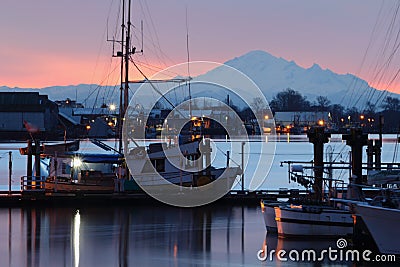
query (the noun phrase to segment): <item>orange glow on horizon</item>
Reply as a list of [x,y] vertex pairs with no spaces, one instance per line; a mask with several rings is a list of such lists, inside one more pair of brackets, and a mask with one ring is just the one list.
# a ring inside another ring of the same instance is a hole
[[[16,61],[6,66],[0,65],[0,86],[24,88],[42,88],[54,86],[65,86],[83,84],[115,85],[120,83],[120,60],[109,56],[102,56],[98,58],[96,63],[96,58],[89,56],[85,57],[81,56],[74,57],[70,55],[42,54],[38,53],[36,54],[28,54],[25,61],[21,62]],[[149,78],[163,68],[153,64],[150,68],[138,63],[138,65]],[[131,65],[130,72],[130,80],[142,80],[145,78]]]
[[[23,88],[43,88],[53,86],[63,86],[83,84],[97,84],[107,86],[113,86],[120,83],[120,70],[119,66],[120,62],[120,58],[112,58],[108,52],[98,57],[95,55],[80,54],[76,55],[50,52],[36,51],[36,53],[26,53],[23,59],[16,59],[11,56],[22,52],[16,48],[5,51],[0,51],[0,57],[5,61],[12,62],[6,65],[0,65],[0,86],[16,87]],[[160,71],[165,69],[165,66],[159,66],[156,59],[142,58],[139,54],[137,64],[146,75],[149,78]],[[386,90],[396,93],[400,93],[400,82],[394,83],[389,86],[382,81],[381,83],[370,83],[370,86],[379,90]],[[203,74],[211,69],[200,68],[205,65],[194,65],[191,66],[190,73],[192,77]],[[131,65],[130,74],[130,80],[142,80],[145,78]],[[165,79],[172,78],[178,76],[176,73],[166,71]],[[186,70],[187,64],[183,63],[178,69]],[[360,78],[369,81],[368,77],[360,76]],[[331,70],[336,73],[341,73],[341,70]]]

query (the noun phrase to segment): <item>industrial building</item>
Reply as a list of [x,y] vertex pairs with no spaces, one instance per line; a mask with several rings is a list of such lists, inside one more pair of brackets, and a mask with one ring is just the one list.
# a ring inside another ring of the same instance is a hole
[[59,134],[58,127],[58,105],[48,99],[47,95],[41,95],[37,92],[0,92],[0,139],[5,140],[25,140],[29,138],[33,135],[42,139],[56,138]]

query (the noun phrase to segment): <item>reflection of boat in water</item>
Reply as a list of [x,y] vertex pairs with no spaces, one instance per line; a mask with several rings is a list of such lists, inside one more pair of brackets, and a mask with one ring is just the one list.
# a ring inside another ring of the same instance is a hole
[[303,239],[298,239],[280,238],[276,235],[271,234],[267,233],[266,235],[260,251],[259,257],[270,262],[275,262],[278,266],[278,262],[285,263],[289,261],[298,262],[302,261],[314,262],[318,260],[327,261],[329,260],[328,255],[326,252],[329,248],[337,248],[336,240],[328,239],[313,239],[309,238]]

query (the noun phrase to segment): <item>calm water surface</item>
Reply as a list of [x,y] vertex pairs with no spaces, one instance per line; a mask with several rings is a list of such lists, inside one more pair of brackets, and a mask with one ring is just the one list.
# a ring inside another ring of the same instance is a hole
[[[279,239],[273,236],[267,236],[260,209],[257,205],[248,207],[214,205],[197,208],[176,208],[161,204],[154,206],[60,207],[36,208],[0,208],[0,266],[133,266],[285,266],[289,265],[296,266],[301,263],[273,261],[259,261],[256,254],[261,248],[276,249],[326,249],[330,246],[336,249],[336,240],[295,240]],[[298,184],[288,182],[287,169],[280,167],[280,160],[298,160],[305,161],[312,160],[312,147],[305,136],[292,137],[282,136],[276,144],[275,157],[270,171],[260,189],[274,189],[282,187],[303,189]],[[18,154],[18,148],[26,144],[0,144],[0,190],[8,189],[8,151],[13,151],[13,165],[12,184],[14,189],[19,190],[19,177],[26,174],[26,159]],[[337,137],[324,147],[330,147],[334,159],[348,161],[348,147]],[[392,162],[395,147],[394,136],[386,136],[383,149],[383,162]],[[302,263],[306,266],[348,266],[353,264],[324,261],[317,263]],[[89,142],[83,142],[80,147],[83,152],[99,151]],[[249,165],[245,175],[255,167],[255,161],[251,158],[258,155],[250,155]],[[334,178],[341,178],[347,182],[348,172],[337,172]],[[214,164],[224,166],[226,158],[217,156]],[[219,145],[223,150],[227,144],[220,141]],[[252,142],[251,146],[258,146],[258,142]]]
[[[257,257],[257,252],[266,245],[271,249],[310,249],[335,247],[335,241],[319,240],[293,240],[279,239],[273,236],[267,236],[262,219],[260,207],[224,206],[212,206],[197,208],[175,208],[163,205],[158,206],[118,207],[44,208],[0,209],[0,266],[96,266],[100,267],[117,266],[279,266],[296,265],[296,263],[273,261],[260,262]],[[326,262],[322,265],[333,265],[333,263]]]
[[[270,170],[265,176],[264,182],[260,185],[259,189],[277,189],[282,187],[304,189],[294,182],[289,183],[287,172],[287,166],[281,167],[280,162],[288,160],[295,161],[311,161],[313,158],[313,147],[308,141],[306,135],[278,135],[276,139],[272,141],[268,139],[261,141],[275,142],[276,146],[275,151],[261,151],[260,141],[256,142],[250,142],[251,150],[245,147],[245,154],[250,156],[245,171],[245,178],[252,177],[258,164],[265,164],[267,163],[258,161],[260,152],[269,155],[274,155]],[[8,152],[12,151],[13,166],[12,181],[12,186],[13,190],[20,190],[20,177],[26,175],[26,156],[20,156],[18,149],[27,145],[26,143],[0,143],[0,190],[8,190]],[[241,153],[240,146],[240,142],[232,142],[236,147],[232,148],[229,142],[221,140],[216,143],[219,149],[214,149],[216,155],[213,159],[213,166],[222,167],[226,166],[226,156],[221,151],[231,150],[231,158],[236,159],[236,162],[240,164]],[[333,135],[330,142],[325,145],[325,151],[332,151],[332,160],[349,162],[349,147],[341,139],[341,135]],[[382,152],[382,162],[392,162],[395,149],[396,139],[396,135],[384,135],[384,140]],[[108,153],[94,145],[89,141],[81,141],[80,148],[80,152],[87,153]],[[341,179],[348,183],[348,172],[340,171],[333,174],[336,179]],[[114,141],[106,141],[107,144],[113,147],[118,144]],[[251,179],[245,179],[245,188],[248,188]],[[378,135],[370,135],[370,138],[378,139]],[[364,146],[364,162],[366,162],[366,155]],[[237,184],[235,188],[240,189],[241,184]],[[395,161],[399,161],[400,159],[395,157]],[[330,161],[326,157],[325,161]],[[234,166],[234,162],[230,162]]]

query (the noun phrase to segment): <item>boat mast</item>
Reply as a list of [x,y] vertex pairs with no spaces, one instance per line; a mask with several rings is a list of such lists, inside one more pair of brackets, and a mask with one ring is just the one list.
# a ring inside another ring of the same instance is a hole
[[124,91],[123,85],[124,79],[123,73],[124,67],[124,57],[122,56],[124,47],[125,31],[125,0],[122,0],[122,12],[121,37],[121,52],[116,55],[121,57],[120,76],[120,96],[119,115],[119,124],[118,131],[119,143],[119,147],[118,149],[119,153],[122,153],[122,126],[124,115],[124,103],[123,99]]
[[[134,47],[131,52],[130,45],[130,40],[131,18],[131,0],[129,0],[128,3],[128,15],[127,30],[125,46],[125,76],[124,97],[124,118],[128,110],[129,92],[129,64],[130,54],[134,54],[136,48]],[[127,179],[129,180],[130,174],[129,169],[127,165],[125,165],[125,174]],[[127,142],[127,138],[125,138],[124,143],[124,148],[127,150],[123,152],[127,152],[128,143]]]
[[124,98],[124,116],[127,111],[128,107],[129,93],[129,60],[131,52],[133,54],[135,49],[135,47],[132,52],[131,50],[130,52],[130,39],[131,19],[131,0],[129,0],[128,3],[128,14],[127,31],[125,49],[125,77]]
[[[123,125],[124,118],[128,108],[129,100],[129,63],[130,55],[135,53],[135,47],[131,51],[130,44],[131,14],[131,0],[128,1],[128,10],[127,27],[125,24],[125,0],[122,0],[122,22],[121,26],[122,30],[121,37],[121,51],[117,53],[117,57],[121,57],[120,80],[120,104],[119,108],[120,112],[119,134],[119,152],[122,153],[123,151],[122,135]],[[125,37],[125,31],[127,32]]]

